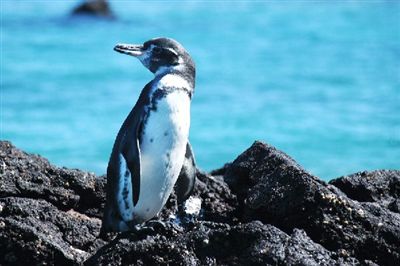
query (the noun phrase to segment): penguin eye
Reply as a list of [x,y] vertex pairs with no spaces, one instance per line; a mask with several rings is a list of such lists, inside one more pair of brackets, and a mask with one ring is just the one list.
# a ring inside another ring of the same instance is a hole
[[157,54],[161,54],[162,50],[162,49],[158,47],[154,47],[152,51],[153,53]]

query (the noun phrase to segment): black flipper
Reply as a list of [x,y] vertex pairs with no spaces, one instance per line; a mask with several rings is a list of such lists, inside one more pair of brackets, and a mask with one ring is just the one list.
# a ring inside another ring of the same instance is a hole
[[140,142],[140,138],[141,132],[143,125],[143,121],[146,115],[146,110],[145,106],[149,105],[149,92],[152,86],[152,81],[146,85],[141,94],[136,104],[124,123],[125,128],[126,126],[125,132],[122,143],[122,154],[126,161],[127,167],[131,175],[132,191],[133,203],[135,207],[139,199],[140,194],[141,174],[141,163]]
[[[107,193],[102,225],[101,231],[103,235],[107,232],[114,231],[125,231],[130,229],[130,226],[124,221],[120,212],[118,198],[121,191],[120,185],[122,183],[120,179],[122,174],[126,176],[130,174],[132,186],[132,198],[134,207],[139,200],[140,194],[141,167],[140,140],[144,121],[147,114],[147,110],[146,106],[150,106],[150,101],[149,96],[154,80],[147,84],[141,93],[138,100],[121,127],[116,138],[110,158],[107,170]],[[125,173],[121,173],[121,154],[125,161],[127,168]]]
[[[132,198],[135,207],[139,199],[140,191],[141,167],[141,161],[139,141],[137,134],[127,134],[127,140],[122,154],[126,162],[128,169],[130,173],[132,186]],[[138,122],[138,127],[140,127],[141,122]]]
[[185,201],[191,194],[194,188],[196,177],[196,173],[197,171],[193,151],[189,142],[187,144],[184,162],[179,176],[176,183],[175,188],[177,195],[177,199],[179,204]]

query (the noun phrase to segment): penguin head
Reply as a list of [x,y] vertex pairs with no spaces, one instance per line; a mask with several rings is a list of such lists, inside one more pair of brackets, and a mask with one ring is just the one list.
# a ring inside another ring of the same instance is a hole
[[174,70],[182,70],[187,69],[193,71],[194,75],[194,63],[190,56],[183,46],[173,39],[167,38],[157,38],[147,41],[143,45],[126,44],[117,44],[114,48],[115,51],[133,56],[138,58],[146,68],[157,75],[158,73],[162,73]]

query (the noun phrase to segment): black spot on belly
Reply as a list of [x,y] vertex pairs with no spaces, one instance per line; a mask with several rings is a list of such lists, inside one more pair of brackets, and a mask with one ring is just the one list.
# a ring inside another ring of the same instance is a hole
[[129,191],[128,190],[125,186],[122,192],[123,197],[125,200],[128,196]]
[[149,212],[151,210],[148,208],[147,207],[146,212]]
[[124,202],[125,208],[125,209],[129,209],[129,207],[128,196],[129,192],[126,186],[125,186],[122,192]]
[[168,131],[165,131],[164,134],[164,136],[168,136]]
[[153,143],[154,139],[152,138],[151,137],[150,142]]
[[125,177],[128,177],[130,173],[127,169],[124,174]]

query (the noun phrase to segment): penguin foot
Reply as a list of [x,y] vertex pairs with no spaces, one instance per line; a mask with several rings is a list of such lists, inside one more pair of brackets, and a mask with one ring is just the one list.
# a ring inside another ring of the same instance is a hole
[[153,227],[151,227],[143,225],[137,225],[139,226],[135,226],[132,231],[135,235],[140,236],[138,237],[145,235],[152,235],[156,232]]
[[132,233],[133,231],[136,235],[140,235],[147,234],[145,235],[151,234],[155,234],[155,233],[166,229],[166,225],[164,222],[157,220],[150,220],[144,224],[136,225],[132,228]]
[[184,230],[185,229],[176,223],[177,222],[171,221],[150,220],[140,228],[140,233],[146,232],[148,234],[162,233],[162,234],[174,236],[177,232],[183,232]]
[[160,229],[165,230],[167,226],[165,222],[158,220],[151,220],[147,222],[146,222],[145,226],[148,227],[150,227],[156,230],[157,232]]

